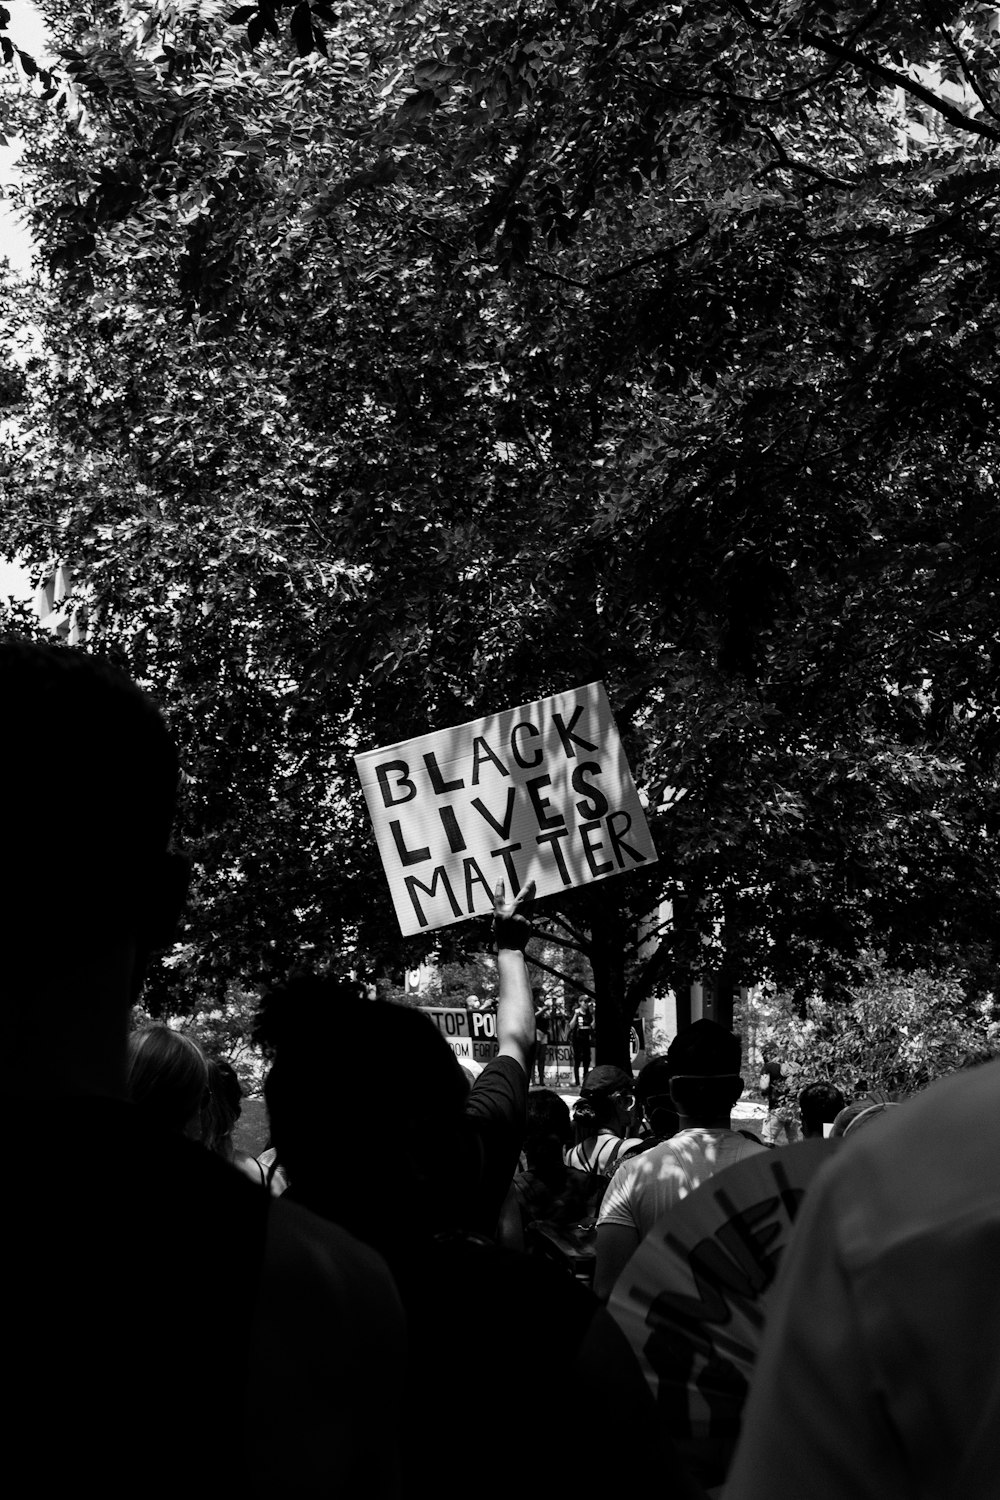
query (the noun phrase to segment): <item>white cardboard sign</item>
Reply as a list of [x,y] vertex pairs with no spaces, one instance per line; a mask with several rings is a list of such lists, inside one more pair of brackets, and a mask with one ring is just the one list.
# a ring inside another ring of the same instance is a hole
[[653,863],[657,857],[602,682],[596,682],[447,730],[434,732],[360,755],[355,759],[401,930],[405,936],[489,913],[497,878],[504,878],[508,893],[516,893],[532,878],[540,897]]

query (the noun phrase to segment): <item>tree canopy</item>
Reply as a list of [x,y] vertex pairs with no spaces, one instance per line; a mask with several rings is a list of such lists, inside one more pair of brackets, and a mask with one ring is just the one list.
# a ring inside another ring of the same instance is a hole
[[[186,777],[183,833],[197,855],[197,896],[183,944],[160,973],[165,996],[282,970],[303,954],[367,967],[404,958],[351,768],[352,753],[601,677],[606,683],[662,856],[655,870],[573,894],[542,913],[546,932],[590,960],[602,1060],[623,1057],[628,1018],[648,990],[711,969],[722,987],[764,976],[801,991],[836,987],[873,943],[901,968],[974,952],[981,973],[995,966],[998,897],[997,294],[1000,98],[995,6],[782,0],[770,5],[475,2],[471,7],[218,5],[46,4],[60,61],[38,86],[7,95],[8,124],[26,140],[24,198],[45,273],[21,288],[7,330],[32,327],[35,346],[3,460],[4,542],[39,571],[65,558],[89,604],[92,643],[118,653],[163,703],[182,745]],[[638,942],[668,898],[674,905],[655,951]]]

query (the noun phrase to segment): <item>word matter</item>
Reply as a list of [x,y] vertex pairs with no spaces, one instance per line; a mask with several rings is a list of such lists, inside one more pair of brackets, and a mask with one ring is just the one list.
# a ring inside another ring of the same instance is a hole
[[655,862],[656,854],[602,683],[594,683],[514,709],[357,756],[356,761],[401,931],[406,935],[489,913],[498,875],[514,893],[533,878],[539,897]]

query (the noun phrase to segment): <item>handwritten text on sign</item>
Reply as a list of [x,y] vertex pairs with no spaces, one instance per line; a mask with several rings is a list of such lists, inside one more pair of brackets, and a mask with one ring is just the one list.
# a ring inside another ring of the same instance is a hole
[[537,702],[358,756],[356,760],[402,934],[406,935],[489,913],[498,876],[514,894],[534,878],[539,897],[655,862],[656,854],[602,683],[593,683]]

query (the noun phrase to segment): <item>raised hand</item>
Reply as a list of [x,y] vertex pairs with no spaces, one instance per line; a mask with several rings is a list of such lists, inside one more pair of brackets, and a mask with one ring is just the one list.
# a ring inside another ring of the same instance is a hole
[[524,908],[528,907],[535,894],[535,881],[529,881],[515,897],[507,898],[503,879],[498,879],[494,894],[494,912],[492,930],[497,949],[515,949],[523,953],[525,946],[533,931],[530,919],[525,913]]

